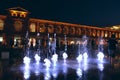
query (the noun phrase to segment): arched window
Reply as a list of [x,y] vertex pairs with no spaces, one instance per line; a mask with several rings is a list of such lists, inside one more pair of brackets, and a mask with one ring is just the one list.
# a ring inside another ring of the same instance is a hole
[[62,32],[61,26],[56,26],[56,33],[59,34]]
[[65,26],[63,28],[63,34],[68,34],[68,28],[69,27]]
[[23,27],[22,22],[23,21],[17,20],[14,22],[14,25],[15,31],[20,32],[22,29],[22,25]]
[[40,24],[39,27],[39,32],[44,33],[46,30],[46,28],[44,24]]
[[53,33],[54,32],[54,28],[53,25],[48,25],[48,31],[49,33]]
[[75,28],[74,27],[70,27],[69,32],[70,30],[70,34],[75,34]]
[[3,30],[4,26],[4,21],[0,19],[0,30]]
[[31,23],[30,26],[30,32],[35,32],[36,30],[36,24],[35,23]]

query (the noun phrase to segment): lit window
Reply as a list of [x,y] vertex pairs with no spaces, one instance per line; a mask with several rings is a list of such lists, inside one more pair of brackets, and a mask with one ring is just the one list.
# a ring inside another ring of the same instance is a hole
[[40,24],[39,26],[39,30],[41,33],[45,32],[45,25],[44,24]]
[[4,41],[3,40],[3,37],[0,37],[0,42]]
[[2,20],[0,20],[0,30],[3,30],[4,25],[4,21]]
[[30,32],[35,32],[36,30],[35,31],[36,26],[35,23],[31,23],[30,26]]
[[22,30],[22,25],[23,27],[22,22],[23,21],[18,20],[14,22],[15,31],[16,31],[18,32]]

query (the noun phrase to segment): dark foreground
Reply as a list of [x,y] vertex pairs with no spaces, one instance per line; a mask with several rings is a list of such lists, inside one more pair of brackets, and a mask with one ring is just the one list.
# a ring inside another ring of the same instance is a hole
[[118,60],[118,62],[113,64],[114,65],[110,65],[108,60],[106,59],[102,62],[101,62],[96,59],[88,59],[88,61],[83,61],[80,63],[77,62],[77,60],[67,60],[65,64],[63,60],[58,60],[57,64],[55,65],[51,64],[51,66],[47,68],[46,67],[42,61],[40,64],[35,64],[35,62],[32,62],[29,66],[25,67],[25,66],[22,62],[16,61],[13,62],[13,63],[6,61],[8,60],[1,61],[0,68],[0,80],[120,80],[120,65]]

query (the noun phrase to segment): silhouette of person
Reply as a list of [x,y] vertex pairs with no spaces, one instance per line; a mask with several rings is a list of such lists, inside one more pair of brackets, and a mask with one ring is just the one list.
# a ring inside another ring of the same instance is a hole
[[112,33],[111,38],[108,39],[108,47],[109,59],[111,64],[114,63],[115,54],[116,48],[116,46],[118,43],[116,39],[115,34],[113,34]]

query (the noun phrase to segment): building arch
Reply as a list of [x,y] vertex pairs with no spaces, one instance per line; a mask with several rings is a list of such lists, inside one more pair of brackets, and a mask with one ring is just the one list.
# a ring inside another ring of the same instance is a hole
[[48,33],[54,33],[54,26],[50,24],[49,24],[47,28],[48,29]]
[[68,34],[68,32],[69,30],[67,26],[64,26],[63,29],[63,34]]
[[69,29],[69,33],[72,35],[76,34],[75,33],[75,27],[70,27]]
[[59,34],[62,32],[61,26],[59,25],[57,26],[56,27],[56,33]]
[[43,33],[47,31],[46,30],[45,24],[39,24],[39,32]]

